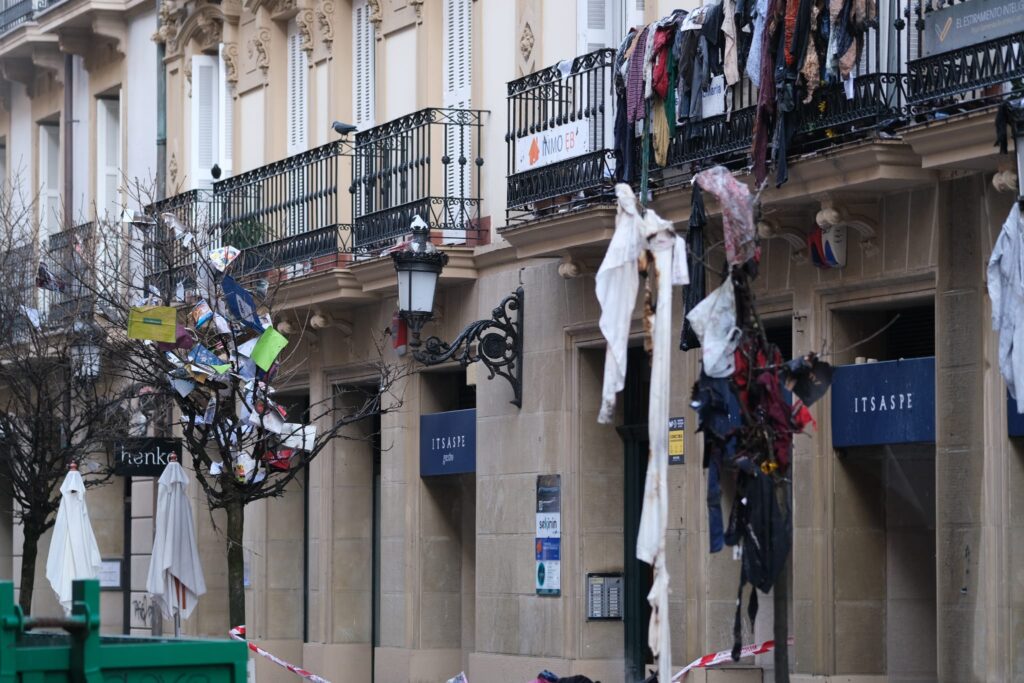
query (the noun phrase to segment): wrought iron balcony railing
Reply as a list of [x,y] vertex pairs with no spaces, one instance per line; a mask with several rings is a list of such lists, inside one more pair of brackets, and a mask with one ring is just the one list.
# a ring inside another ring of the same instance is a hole
[[31,20],[33,16],[33,0],[20,0],[20,1],[10,5],[0,13],[0,34],[4,34],[25,23]]
[[546,213],[563,211],[598,198],[611,198],[614,166],[613,142],[614,104],[611,90],[615,50],[602,49],[547,68],[508,83],[507,182],[507,222],[511,224]]
[[[984,105],[1024,90],[1024,8],[1004,2],[982,2],[978,0],[942,0],[937,3],[915,2],[906,9],[906,18],[912,34],[918,36],[911,48],[908,65],[908,100],[916,114],[923,115],[939,109],[960,108]],[[985,39],[971,42],[971,34]]]
[[349,226],[341,223],[342,197],[340,193],[343,150],[348,143],[339,140],[218,182],[214,187],[213,194],[217,212],[216,241],[242,250],[232,269],[234,273],[244,275],[307,262],[319,257],[348,252]]
[[356,254],[370,254],[385,248],[408,233],[414,216],[419,216],[448,243],[472,243],[487,235],[480,225],[482,148],[482,112],[474,110],[432,108],[423,110],[356,134],[351,191],[353,196],[353,249]]
[[57,280],[59,290],[39,289],[39,310],[46,325],[57,327],[66,326],[76,321],[91,318],[94,310],[94,280],[103,270],[117,268],[117,254],[105,253],[108,248],[116,248],[114,242],[103,245],[104,254],[98,251],[95,226],[91,221],[54,234],[47,238],[43,250],[44,261]]
[[[192,283],[195,278],[195,247],[184,242],[165,221],[158,220],[145,236],[143,244],[144,269],[147,285],[154,287],[166,297],[179,282]],[[197,189],[180,193],[146,206],[146,213],[155,218],[167,213],[173,214],[185,226],[210,234],[217,218],[216,207],[212,191]]]

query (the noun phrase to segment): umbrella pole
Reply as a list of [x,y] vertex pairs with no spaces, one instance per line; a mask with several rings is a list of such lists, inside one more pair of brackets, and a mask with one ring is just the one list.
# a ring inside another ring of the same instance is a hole
[[176,638],[180,637],[180,630],[181,592],[181,585],[179,580],[175,576],[174,580],[175,584],[175,599],[176,607],[174,617],[174,634]]

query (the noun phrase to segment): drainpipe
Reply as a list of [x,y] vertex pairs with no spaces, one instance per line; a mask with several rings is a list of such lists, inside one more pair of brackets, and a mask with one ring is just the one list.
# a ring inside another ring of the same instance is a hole
[[166,73],[164,61],[165,57],[165,44],[159,41],[156,46],[157,50],[157,141],[156,198],[163,200],[166,196]]
[[61,229],[69,229],[73,224],[74,199],[73,172],[73,150],[74,138],[73,127],[74,123],[73,100],[73,58],[72,54],[65,54],[64,61],[64,137],[63,162],[64,167],[63,186],[63,214],[64,224]]

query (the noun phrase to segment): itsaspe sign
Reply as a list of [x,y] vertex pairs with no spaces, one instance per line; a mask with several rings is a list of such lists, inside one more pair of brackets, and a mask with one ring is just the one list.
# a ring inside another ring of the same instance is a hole
[[840,366],[835,368],[831,390],[832,398],[832,440],[834,448],[909,443],[935,443],[935,367],[934,356],[892,361]]
[[476,409],[467,409],[420,415],[420,476],[432,476],[471,473],[476,471]]

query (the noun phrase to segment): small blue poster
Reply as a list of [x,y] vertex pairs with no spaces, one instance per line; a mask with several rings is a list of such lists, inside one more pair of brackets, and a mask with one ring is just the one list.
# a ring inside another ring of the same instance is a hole
[[560,474],[538,475],[536,489],[537,494],[535,553],[536,557],[535,586],[537,595],[556,596],[560,594]]

